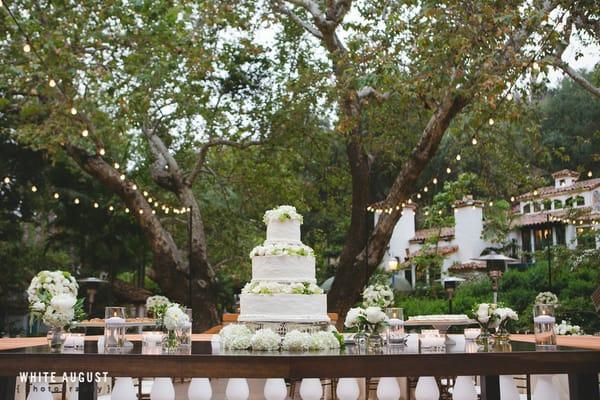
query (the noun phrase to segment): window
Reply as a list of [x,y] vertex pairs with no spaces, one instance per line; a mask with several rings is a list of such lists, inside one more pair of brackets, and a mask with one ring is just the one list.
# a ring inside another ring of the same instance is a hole
[[568,207],[573,207],[574,201],[572,197],[570,197],[565,200],[565,206]]
[[557,224],[554,229],[556,234],[556,244],[559,245],[566,245],[566,241],[565,226],[561,224]]
[[556,201],[555,199],[553,203],[554,205],[554,209],[561,209],[563,208],[563,204],[561,200],[560,199],[556,199]]
[[559,181],[559,185],[560,187],[565,186],[566,181],[564,180],[566,179],[560,179]]
[[528,203],[526,204],[525,204],[523,208],[523,212],[524,214],[528,214],[531,213],[531,205],[532,204]]
[[539,202],[534,202],[533,205],[533,210],[534,212],[538,212],[542,210],[541,205]]
[[522,245],[522,250],[525,252],[531,252],[531,230],[529,229],[522,229],[521,233]]
[[552,228],[548,227],[540,228],[533,231],[533,244],[535,248],[535,251],[544,250],[549,244],[552,245]]
[[576,196],[575,198],[575,202],[576,206],[584,206],[585,204],[585,200],[583,196]]
[[542,204],[543,204],[543,209],[546,210],[551,210],[552,202],[550,199],[545,199],[547,200],[544,200]]

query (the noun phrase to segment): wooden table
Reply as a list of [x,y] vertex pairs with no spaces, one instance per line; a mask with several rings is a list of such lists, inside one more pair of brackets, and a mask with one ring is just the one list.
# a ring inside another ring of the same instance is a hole
[[[193,343],[191,354],[181,355],[141,355],[141,342],[134,342],[133,352],[126,354],[98,354],[96,341],[86,341],[85,354],[50,354],[46,345],[0,351],[0,398],[9,399],[11,390],[19,373],[24,371],[85,372],[107,372],[109,376],[153,377],[157,376],[227,378],[298,378],[318,377],[322,378],[353,377],[480,375],[482,384],[482,400],[500,400],[498,375],[568,373],[572,399],[599,400],[598,383],[598,373],[600,369],[600,351],[565,347],[560,347],[553,351],[537,351],[532,343],[513,341],[511,351],[466,353],[462,352],[423,353],[404,347],[380,354],[364,354],[352,345],[344,350],[324,353],[312,352],[304,353],[227,351],[213,349],[209,341],[198,341]],[[80,384],[80,400],[93,399],[93,384]]]

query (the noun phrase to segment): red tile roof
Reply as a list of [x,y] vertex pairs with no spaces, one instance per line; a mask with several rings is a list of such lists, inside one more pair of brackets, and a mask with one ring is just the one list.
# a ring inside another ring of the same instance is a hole
[[[452,246],[438,246],[437,250],[437,254],[443,256],[457,252],[459,248],[456,244]],[[420,249],[415,252],[408,255],[409,258],[422,255],[425,253],[426,254],[432,254],[435,252],[435,248],[432,247],[424,251],[424,249]]]
[[551,174],[551,176],[555,179],[566,177],[573,177],[576,179],[578,179],[580,175],[578,172],[571,170],[567,169],[563,169],[563,170],[558,171]]
[[433,228],[417,230],[414,237],[410,239],[410,242],[422,242],[429,238],[437,236],[439,234],[441,240],[454,238],[455,231],[453,227],[443,227],[441,228]]
[[486,268],[486,264],[485,262],[477,261],[470,261],[472,262],[460,263],[456,263],[449,267],[450,272],[451,271],[457,272],[472,271],[484,271],[488,268]]
[[548,215],[555,218],[569,218],[569,212],[577,212],[577,217],[572,217],[581,220],[597,219],[600,218],[600,212],[592,211],[591,207],[580,207],[582,208],[567,209],[529,214],[519,215],[511,222],[511,226],[514,227],[543,224],[548,222]]
[[[525,201],[525,200],[545,198],[561,194],[586,191],[593,189],[600,186],[600,178],[586,180],[574,182],[574,183],[568,186],[557,187],[553,186],[548,186],[539,188],[534,191],[523,194],[516,197],[516,200]],[[537,194],[533,194],[536,192],[537,190]]]

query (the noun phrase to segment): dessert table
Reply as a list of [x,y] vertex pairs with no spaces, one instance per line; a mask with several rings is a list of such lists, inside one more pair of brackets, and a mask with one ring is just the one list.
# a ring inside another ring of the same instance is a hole
[[[499,400],[499,375],[534,374],[568,374],[571,399],[599,400],[598,375],[600,368],[600,351],[560,346],[555,351],[537,351],[532,343],[513,341],[510,351],[481,352],[470,346],[472,352],[458,351],[448,348],[442,352],[420,352],[418,347],[410,346],[385,349],[381,354],[367,354],[353,345],[337,351],[296,353],[276,352],[225,351],[209,341],[194,341],[189,354],[163,355],[142,355],[140,342],[136,341],[131,352],[124,354],[98,354],[96,341],[86,341],[84,353],[80,354],[62,354],[50,353],[46,344],[0,351],[0,399],[10,399],[15,385],[15,379],[21,372],[55,372],[60,375],[64,372],[106,372],[109,376],[160,377],[255,378],[295,378],[382,377],[470,375],[481,375],[482,400]],[[79,400],[92,399],[95,393],[93,383],[81,383]]]

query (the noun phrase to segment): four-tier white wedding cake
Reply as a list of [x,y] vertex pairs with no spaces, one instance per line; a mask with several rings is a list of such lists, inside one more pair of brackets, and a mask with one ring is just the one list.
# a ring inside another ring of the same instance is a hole
[[326,294],[316,285],[315,272],[315,260],[312,249],[301,242],[301,231],[302,217],[293,206],[281,206],[265,213],[264,220],[267,227],[267,238],[263,245],[255,247],[250,254],[252,262],[252,280],[244,288],[240,297],[240,322],[283,322],[306,323],[329,323]]

